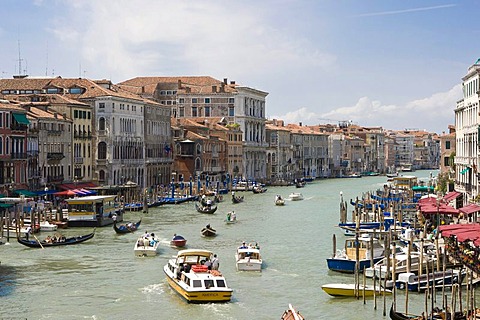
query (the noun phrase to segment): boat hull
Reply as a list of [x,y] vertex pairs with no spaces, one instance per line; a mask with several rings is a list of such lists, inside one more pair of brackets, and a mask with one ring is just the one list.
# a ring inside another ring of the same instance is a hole
[[256,261],[249,261],[251,262],[245,261],[237,261],[236,265],[237,271],[252,271],[261,272],[262,266],[262,262]]
[[166,278],[169,285],[174,291],[189,303],[221,303],[230,302],[232,295],[232,291],[207,290],[199,291],[190,291],[185,289],[179,285],[178,281],[174,279],[166,272],[164,267],[164,273],[166,274]]
[[[354,260],[342,259],[329,258],[328,260],[327,258],[327,265],[329,270],[345,273],[354,273],[355,271],[356,261]],[[371,262],[368,258],[368,260],[364,259],[359,261],[359,268],[360,272],[363,272],[364,268],[368,268],[371,266]],[[374,259],[373,260],[374,264],[381,260],[384,257],[379,257]]]
[[[322,285],[322,290],[328,294],[332,296],[355,297],[355,284],[328,284],[323,286]],[[373,289],[373,286],[366,286],[364,291],[363,285],[359,285],[359,289],[358,296],[363,296],[364,292],[367,297],[373,296],[376,291],[376,295],[383,295],[384,291],[387,294],[391,294],[391,290],[383,290],[379,288]]]

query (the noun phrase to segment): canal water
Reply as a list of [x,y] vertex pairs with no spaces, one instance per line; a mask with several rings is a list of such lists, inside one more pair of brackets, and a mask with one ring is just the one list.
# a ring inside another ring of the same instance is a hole
[[[338,228],[340,191],[346,200],[353,199],[364,192],[380,189],[386,182],[385,175],[356,179],[332,179],[315,181],[300,190],[293,187],[269,187],[266,193],[237,192],[245,197],[245,202],[233,205],[228,194],[214,215],[197,213],[193,203],[188,203],[151,208],[148,213],[127,212],[124,219],[134,221],[142,218],[141,229],[134,234],[117,235],[111,227],[97,228],[94,239],[79,245],[44,249],[27,248],[11,240],[10,244],[0,246],[0,318],[39,319],[266,319],[279,319],[290,303],[308,319],[383,319],[383,299],[379,297],[375,311],[373,299],[368,299],[366,304],[354,298],[332,298],[322,291],[321,286],[327,283],[353,283],[353,276],[328,271],[325,260],[332,254],[332,235],[337,234],[338,247],[342,245],[345,238]],[[188,240],[187,247],[211,250],[220,257],[220,268],[234,292],[231,303],[197,305],[185,303],[167,284],[163,270],[167,260],[178,252],[168,244],[174,233],[181,234]],[[259,243],[264,260],[264,267],[261,273],[236,272],[233,254],[242,241]],[[134,256],[133,249],[136,238],[146,231],[153,232],[161,239],[161,251],[156,257],[140,258]],[[286,198],[292,192],[301,192],[305,199],[301,201],[289,201],[282,207],[274,205],[275,194],[279,194]],[[410,312],[421,312],[424,304],[424,294],[409,294]],[[210,239],[202,237],[200,231],[207,223],[217,230],[217,237]],[[91,228],[69,228],[61,231],[68,237],[92,232]],[[238,223],[228,225],[224,222],[227,211],[236,211]],[[400,312],[405,310],[404,292],[397,297]],[[419,171],[411,173],[426,179],[430,171]],[[392,298],[386,299],[387,317]],[[41,233],[38,238],[46,237],[49,233]]]

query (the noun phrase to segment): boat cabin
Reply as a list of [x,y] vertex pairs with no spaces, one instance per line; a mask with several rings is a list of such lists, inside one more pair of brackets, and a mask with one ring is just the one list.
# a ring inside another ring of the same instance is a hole
[[[369,236],[363,236],[358,238],[358,244],[356,239],[347,239],[345,242],[345,252],[348,258],[354,260],[356,259],[356,249],[358,245],[359,258],[357,259],[361,260],[366,259],[370,259],[371,249],[371,241]],[[380,243],[377,238],[373,238],[373,256],[376,257],[383,255],[384,249]]]
[[88,196],[69,199],[64,199],[68,204],[68,227],[99,227],[113,224],[115,218],[117,222],[123,221],[123,210],[115,200],[115,195],[96,195],[92,196]]
[[259,260],[261,259],[260,252],[258,249],[250,248],[246,248],[248,249],[238,249],[238,259],[243,259],[247,258]]

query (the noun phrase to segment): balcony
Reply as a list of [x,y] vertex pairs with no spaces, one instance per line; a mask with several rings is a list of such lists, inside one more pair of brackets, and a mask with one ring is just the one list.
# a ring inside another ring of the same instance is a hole
[[11,124],[10,129],[16,131],[27,131],[28,127],[28,125],[24,124]]
[[11,154],[11,159],[14,160],[26,160],[27,158],[27,153],[23,153],[13,152]]
[[65,157],[63,153],[59,152],[49,152],[51,153],[47,153],[47,160],[61,160]]
[[61,136],[63,132],[62,130],[47,130],[47,134],[50,136]]
[[64,176],[63,175],[59,175],[57,176],[47,176],[47,182],[50,183],[59,183],[63,182],[64,178]]
[[91,139],[92,137],[92,133],[89,131],[74,131],[74,138],[79,139]]

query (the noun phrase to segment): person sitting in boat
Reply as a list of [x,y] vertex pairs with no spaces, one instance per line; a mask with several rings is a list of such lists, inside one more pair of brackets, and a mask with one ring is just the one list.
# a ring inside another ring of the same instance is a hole
[[129,222],[126,227],[128,228],[126,229],[133,230],[134,228],[134,224],[131,222]]
[[228,212],[227,215],[227,221],[231,221],[231,212]]
[[246,242],[244,242],[246,241],[242,242],[242,245],[238,248],[241,249],[245,249],[249,248],[246,246]]
[[234,211],[232,211],[231,216],[231,220],[234,221],[236,220],[236,215]]
[[146,232],[145,230],[145,235],[144,233],[143,238],[148,238],[150,235],[147,230]]
[[46,237],[45,242],[48,243],[52,243],[52,239],[50,235]]

